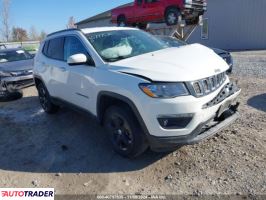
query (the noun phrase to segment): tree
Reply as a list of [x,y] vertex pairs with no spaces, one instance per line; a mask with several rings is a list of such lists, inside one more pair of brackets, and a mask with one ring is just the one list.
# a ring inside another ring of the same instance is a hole
[[45,31],[41,31],[41,32],[38,39],[41,41],[45,39],[47,34],[46,33]]
[[17,27],[13,27],[12,31],[12,35],[13,41],[17,41],[21,42],[27,40],[28,40],[28,35],[26,30],[22,28]]
[[33,26],[31,26],[29,33],[29,39],[31,40],[35,40],[33,41],[39,40],[39,36],[40,37],[35,27]]
[[10,0],[2,0],[1,18],[2,27],[1,31],[5,40],[8,41],[9,41],[10,31]]
[[72,15],[69,19],[68,23],[66,27],[68,28],[66,29],[76,28],[75,21],[74,17]]

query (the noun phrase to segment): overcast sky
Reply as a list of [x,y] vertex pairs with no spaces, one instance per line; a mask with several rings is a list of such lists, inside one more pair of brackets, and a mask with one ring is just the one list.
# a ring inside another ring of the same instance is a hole
[[99,13],[110,9],[119,5],[131,2],[130,0],[11,0],[11,7],[10,11],[11,17],[11,26],[21,27],[29,30],[31,26],[35,26],[38,31],[44,30],[48,33],[62,29],[65,29],[67,23],[70,16],[74,16],[76,22],[84,19]]

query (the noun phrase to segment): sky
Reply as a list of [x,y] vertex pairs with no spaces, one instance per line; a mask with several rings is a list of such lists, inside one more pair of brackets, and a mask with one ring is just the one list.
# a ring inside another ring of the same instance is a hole
[[[76,22],[82,20],[100,13],[104,11],[108,10],[125,3],[131,2],[131,0],[11,0],[10,11],[10,20],[11,26],[20,27],[29,30],[31,26],[34,26],[39,32],[43,30],[48,33],[60,30],[65,29],[68,22],[69,17],[74,16]],[[1,10],[1,4],[0,7]]]

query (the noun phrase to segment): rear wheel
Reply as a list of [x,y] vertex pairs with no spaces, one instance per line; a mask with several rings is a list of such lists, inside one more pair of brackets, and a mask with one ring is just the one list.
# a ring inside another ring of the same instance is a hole
[[196,17],[189,20],[186,20],[186,24],[189,25],[194,25],[199,24],[199,17]]
[[59,108],[58,106],[52,103],[48,90],[46,88],[43,83],[39,83],[37,87],[39,96],[39,100],[42,107],[45,112],[49,114],[52,114],[57,112]]
[[178,9],[176,8],[170,8],[166,11],[165,18],[166,23],[168,26],[177,25],[179,16],[180,16],[180,13]]
[[126,106],[112,106],[105,111],[104,122],[104,126],[108,133],[108,135],[115,151],[119,154],[123,156],[128,158],[132,158],[136,157],[141,154],[146,150],[148,146],[146,142],[144,134],[131,110]]
[[126,17],[124,16],[119,16],[117,21],[117,25],[120,27],[125,27],[126,25]]

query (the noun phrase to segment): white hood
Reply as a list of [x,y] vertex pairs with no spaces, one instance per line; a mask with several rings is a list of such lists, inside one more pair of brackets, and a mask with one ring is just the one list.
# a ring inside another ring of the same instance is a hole
[[115,62],[110,64],[109,69],[111,70],[133,74],[140,75],[148,78],[154,81],[179,82],[177,81],[192,81],[201,79],[209,77],[222,72],[226,71],[229,67],[226,62],[217,55],[210,49],[202,45],[198,44],[191,44],[193,45],[188,45],[178,48],[170,48],[134,57]]

